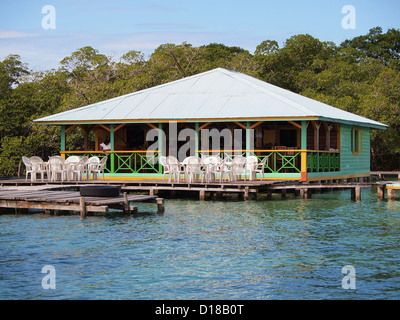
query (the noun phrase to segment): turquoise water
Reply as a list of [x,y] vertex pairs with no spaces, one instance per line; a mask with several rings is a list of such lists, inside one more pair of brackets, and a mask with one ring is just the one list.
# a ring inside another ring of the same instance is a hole
[[[154,204],[139,204],[139,214],[132,217],[90,217],[81,221],[78,216],[49,216],[42,214],[22,215],[6,214],[0,215],[0,299],[263,299],[398,299],[400,295],[400,202],[379,201],[375,191],[362,190],[362,202],[351,202],[349,191],[315,194],[311,200],[302,200],[289,196],[285,201],[277,197],[272,200],[259,199],[250,201],[206,201],[166,199],[166,213],[158,215]],[[56,289],[42,289],[42,267],[46,265],[54,266]],[[344,265],[351,265],[356,269],[355,289],[343,289],[342,284]]]

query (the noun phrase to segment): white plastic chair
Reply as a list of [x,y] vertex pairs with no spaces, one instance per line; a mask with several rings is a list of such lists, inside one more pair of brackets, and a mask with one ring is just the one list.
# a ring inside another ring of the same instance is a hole
[[183,180],[186,181],[188,180],[188,175],[187,168],[188,170],[187,166],[189,162],[189,159],[193,157],[194,156],[191,156],[187,157],[183,160],[181,164],[182,166],[181,168],[183,172]]
[[257,168],[258,160],[259,159],[255,156],[247,156],[246,159],[246,168],[247,170],[250,174],[250,180],[253,180],[256,168]]
[[50,157],[48,162],[49,166],[50,178],[51,181],[57,181],[57,175],[60,174],[61,180],[62,181],[64,181],[64,178],[67,178],[68,171],[64,164],[62,160],[56,157]]
[[26,156],[22,156],[22,160],[25,166],[26,174],[26,181],[28,180],[28,176],[30,173],[31,177],[31,181],[33,178],[33,170],[29,160]]
[[[95,178],[98,179],[98,178],[102,172],[103,179],[104,181],[104,169],[108,158],[109,157],[105,156],[100,161],[97,167],[97,168],[90,170],[94,173],[93,176],[94,180]],[[88,177],[90,178],[90,174]]]
[[194,157],[189,157],[188,162],[186,166],[187,168],[186,172],[188,176],[189,180],[189,184],[196,180],[196,176],[197,176],[201,177],[201,181],[203,184],[204,178],[204,173],[205,173],[202,169],[203,164],[202,163],[201,159],[198,157],[192,156]]
[[165,179],[165,175],[167,174],[168,175],[170,174],[168,165],[166,159],[167,161],[167,157],[165,156],[161,156],[159,159],[159,161],[163,168],[163,179]]
[[228,179],[228,181],[232,181],[233,180],[232,171],[232,169],[226,164],[231,161],[230,160],[229,158],[225,158],[221,163],[219,166],[218,170],[220,175],[220,180],[221,184],[226,179]]
[[215,181],[217,176],[220,171],[220,164],[222,163],[222,159],[218,156],[209,156],[211,157],[206,157],[202,159],[205,171],[205,178],[206,182],[208,182]]
[[93,171],[93,179],[95,179],[95,173],[94,171],[98,169],[100,162],[100,158],[95,156],[93,157],[88,158],[87,163],[85,170],[86,172],[86,176],[87,180],[90,180],[91,174]]
[[36,156],[33,156],[29,158],[29,162],[31,166],[32,170],[31,180],[36,182],[36,178],[37,174],[40,174],[41,175],[41,179],[43,182],[44,178],[44,174],[46,173],[47,175],[47,171],[44,162],[40,157]]
[[263,160],[256,165],[254,170],[253,171],[255,175],[255,178],[257,178],[257,173],[261,174],[260,175],[260,179],[263,180],[264,176],[264,172],[266,163],[268,159],[268,158],[266,155]]
[[171,182],[173,176],[175,182],[179,182],[181,173],[182,174],[184,174],[184,172],[185,171],[181,170],[181,165],[178,160],[178,159],[172,156],[168,156],[166,160],[168,166],[169,176],[169,182]]
[[246,165],[246,158],[245,158],[242,156],[236,156],[238,157],[234,157],[232,161],[232,176],[235,181],[238,179],[238,176],[241,177],[241,175],[244,175],[244,180],[246,181],[247,170]]
[[88,161],[88,157],[86,156],[82,158],[81,158],[79,162],[72,170],[70,168],[69,172],[73,175],[76,174],[77,178],[78,181],[83,180],[84,175],[86,168],[87,163]]

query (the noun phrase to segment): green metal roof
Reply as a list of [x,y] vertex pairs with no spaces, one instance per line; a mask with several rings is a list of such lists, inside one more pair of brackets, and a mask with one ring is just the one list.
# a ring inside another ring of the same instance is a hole
[[213,120],[224,121],[245,119],[249,121],[263,119],[298,120],[307,118],[347,123],[381,129],[386,129],[386,125],[345,111],[278,87],[241,73],[219,68],[165,84],[89,105],[35,120],[39,123],[51,124],[70,123],[108,123],[167,120],[185,120],[190,121]]

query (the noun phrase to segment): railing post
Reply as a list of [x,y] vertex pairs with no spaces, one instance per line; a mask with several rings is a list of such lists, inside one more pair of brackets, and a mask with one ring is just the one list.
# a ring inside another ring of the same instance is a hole
[[199,156],[199,124],[197,121],[195,124],[195,156]]
[[255,145],[253,144],[255,143],[251,144],[251,136],[250,122],[246,122],[246,157],[251,155],[250,154],[251,145]]
[[159,169],[159,173],[163,173],[163,169],[162,165],[160,161],[160,157],[163,156],[163,151],[162,153],[163,147],[163,136],[162,123],[159,123],[158,126],[158,157]]
[[115,172],[115,168],[114,164],[115,160],[114,150],[115,146],[114,135],[114,126],[112,123],[110,126],[110,139],[111,145],[110,164],[111,168],[110,169],[111,173],[113,173]]
[[66,135],[65,131],[66,127],[65,125],[61,125],[61,147],[60,145],[61,151],[60,149],[61,153],[61,156],[65,158],[66,142]]
[[301,181],[303,182],[307,181],[307,132],[307,121],[301,121],[301,170]]

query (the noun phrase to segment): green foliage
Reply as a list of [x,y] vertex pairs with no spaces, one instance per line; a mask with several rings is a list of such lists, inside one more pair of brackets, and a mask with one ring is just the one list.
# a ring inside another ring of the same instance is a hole
[[341,47],[351,47],[357,49],[361,53],[363,57],[370,57],[381,61],[387,65],[393,63],[400,60],[400,30],[393,29],[389,29],[384,35],[381,27],[371,28],[368,34],[353,38],[353,39],[344,41],[341,45]]
[[[390,126],[387,131],[375,130],[371,134],[372,166],[376,169],[400,169],[400,30],[390,29],[385,33],[378,27],[370,30],[368,34],[347,40],[338,46],[331,42],[324,42],[307,34],[295,35],[288,39],[281,49],[275,40],[263,40],[252,54],[243,48],[216,43],[195,47],[188,43],[176,44],[161,44],[146,61],[142,52],[133,50],[127,52],[117,61],[88,46],[78,49],[61,61],[58,70],[39,72],[30,72],[18,55],[10,55],[0,62],[0,175],[17,175],[21,156],[39,155],[44,158],[60,152],[60,128],[56,126],[43,126],[35,124],[32,120],[45,116],[158,85],[219,67],[241,72],[339,108],[385,123]],[[83,145],[83,134],[81,130],[72,130],[67,137],[67,146],[77,149]]]

